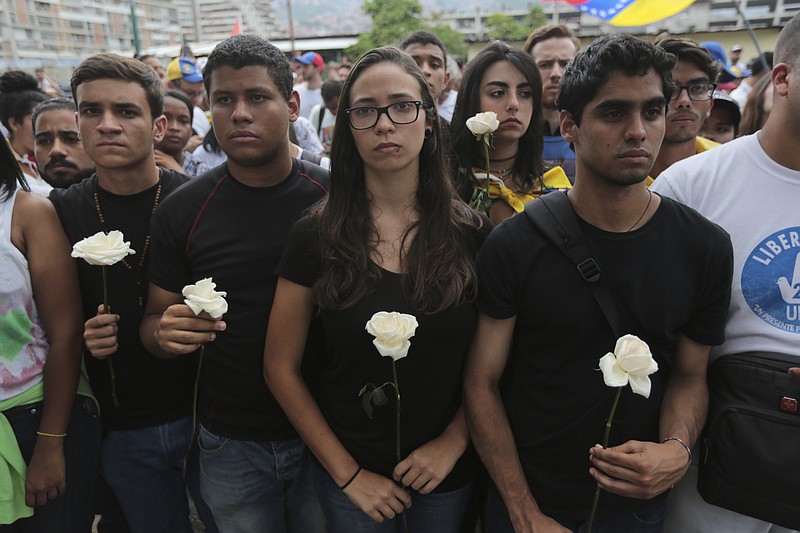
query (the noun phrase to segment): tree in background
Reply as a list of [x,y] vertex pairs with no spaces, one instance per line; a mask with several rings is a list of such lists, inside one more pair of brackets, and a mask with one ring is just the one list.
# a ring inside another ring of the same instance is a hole
[[356,44],[346,50],[347,55],[355,60],[372,48],[393,44],[398,44],[408,35],[422,28],[423,24],[422,14],[423,10],[421,2],[417,0],[366,0],[362,6],[363,12],[372,18],[372,28],[367,32],[361,34]]
[[[364,13],[372,18],[372,26],[370,30],[360,35],[356,44],[346,50],[347,55],[354,61],[370,49],[387,45],[399,45],[405,37],[417,30],[426,29],[434,33],[442,40],[449,54],[466,57],[468,48],[464,35],[452,29],[449,25],[425,20],[423,16],[423,7],[420,0],[366,0],[362,6]],[[524,41],[533,29],[547,24],[547,18],[541,7],[537,5],[530,8],[529,12],[520,21],[506,14],[491,14],[486,21],[487,32],[486,37],[491,40]]]
[[485,36],[490,40],[517,41],[524,41],[533,30],[547,24],[548,20],[540,5],[536,5],[531,7],[526,15],[520,21],[506,14],[498,13],[488,16],[485,25],[487,31]]

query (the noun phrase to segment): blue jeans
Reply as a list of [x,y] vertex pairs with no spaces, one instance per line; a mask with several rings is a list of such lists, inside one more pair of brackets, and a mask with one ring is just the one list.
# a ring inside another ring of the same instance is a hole
[[210,515],[200,495],[196,458],[190,456],[187,465],[185,479],[183,471],[192,433],[192,420],[188,417],[156,426],[126,431],[110,431],[103,441],[101,464],[103,477],[113,490],[123,509],[129,526],[134,533],[192,533],[187,495],[188,490],[208,531],[215,531]]
[[[64,494],[40,507],[36,507],[33,517],[19,520],[10,525],[0,525],[0,533],[73,533],[84,533],[91,530],[91,525],[94,517],[92,505],[100,448],[101,431],[96,404],[91,398],[76,395],[64,444],[65,473],[67,490]],[[5,414],[15,434],[24,460],[29,464],[32,457],[37,437],[43,403],[38,403],[9,409]]]
[[219,531],[223,533],[284,533],[288,532],[305,533],[322,533],[326,531],[324,518],[316,497],[311,479],[311,460],[304,444],[299,438],[286,441],[246,441],[231,439],[214,434],[201,425],[198,436],[200,473],[200,483],[203,496],[211,509]]
[[[395,533],[403,531],[403,520],[401,516],[378,523],[356,506],[338,486],[327,472],[314,464],[314,483],[330,529],[331,533]],[[412,506],[405,511],[409,532],[418,533],[456,533],[460,531],[470,498],[472,483],[464,487],[450,492],[423,495],[412,491]]]
[[[659,533],[663,532],[663,526],[666,510],[667,498],[662,498],[647,504],[635,512],[603,520],[596,521],[593,527],[593,533]],[[486,507],[486,533],[515,533],[504,503],[496,488],[492,485],[489,490]],[[575,533],[584,533],[586,529],[586,522],[553,517],[552,518]]]

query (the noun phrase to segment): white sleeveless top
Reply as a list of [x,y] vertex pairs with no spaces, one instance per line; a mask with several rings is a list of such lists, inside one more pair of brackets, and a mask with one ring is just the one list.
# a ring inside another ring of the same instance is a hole
[[[27,260],[11,241],[11,222],[13,210],[19,188],[6,201],[0,201],[0,401],[14,397],[28,390],[42,381],[44,366],[49,347],[33,296],[32,284]],[[0,189],[0,198],[4,197],[6,189],[3,185]]]

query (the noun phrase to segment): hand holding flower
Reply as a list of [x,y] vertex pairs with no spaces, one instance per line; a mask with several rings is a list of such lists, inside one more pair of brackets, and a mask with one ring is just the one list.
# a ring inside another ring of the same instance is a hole
[[118,324],[120,317],[116,314],[104,312],[104,307],[101,303],[98,307],[97,315],[86,321],[84,327],[84,339],[86,347],[94,358],[99,359],[104,359],[115,353],[118,348]]
[[227,324],[220,319],[228,309],[228,305],[225,299],[226,292],[215,290],[216,285],[211,278],[206,278],[193,285],[187,285],[182,291],[184,298],[184,303],[171,305],[164,312],[156,324],[154,335],[159,347],[166,352],[178,355],[193,353],[207,342],[215,340],[217,331],[225,331]]

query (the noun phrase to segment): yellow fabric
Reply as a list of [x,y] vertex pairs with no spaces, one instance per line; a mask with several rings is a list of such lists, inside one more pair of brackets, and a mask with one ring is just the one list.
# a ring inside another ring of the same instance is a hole
[[[542,195],[546,190],[555,189],[569,189],[572,185],[561,167],[558,166],[544,173],[542,180],[544,184],[544,190],[539,186],[541,182],[537,180],[534,189],[526,193],[516,193],[499,182],[503,181],[492,174],[489,183],[489,197],[493,200],[502,200],[518,213],[523,211],[525,204]],[[478,168],[473,168],[473,173],[480,184],[485,187],[486,179],[486,172]]]
[[673,0],[669,1],[659,0],[637,0],[626,8],[618,15],[610,20],[609,23],[616,26],[640,26],[649,24],[674,15],[694,3],[694,0]]
[[[44,384],[40,382],[29,390],[12,398],[0,402],[0,524],[10,524],[20,519],[32,516],[34,511],[25,504],[25,484],[27,473],[27,466],[22,456],[13,430],[3,411],[16,407],[32,404],[42,401],[44,397]],[[96,400],[83,370],[80,376],[77,394]]]

